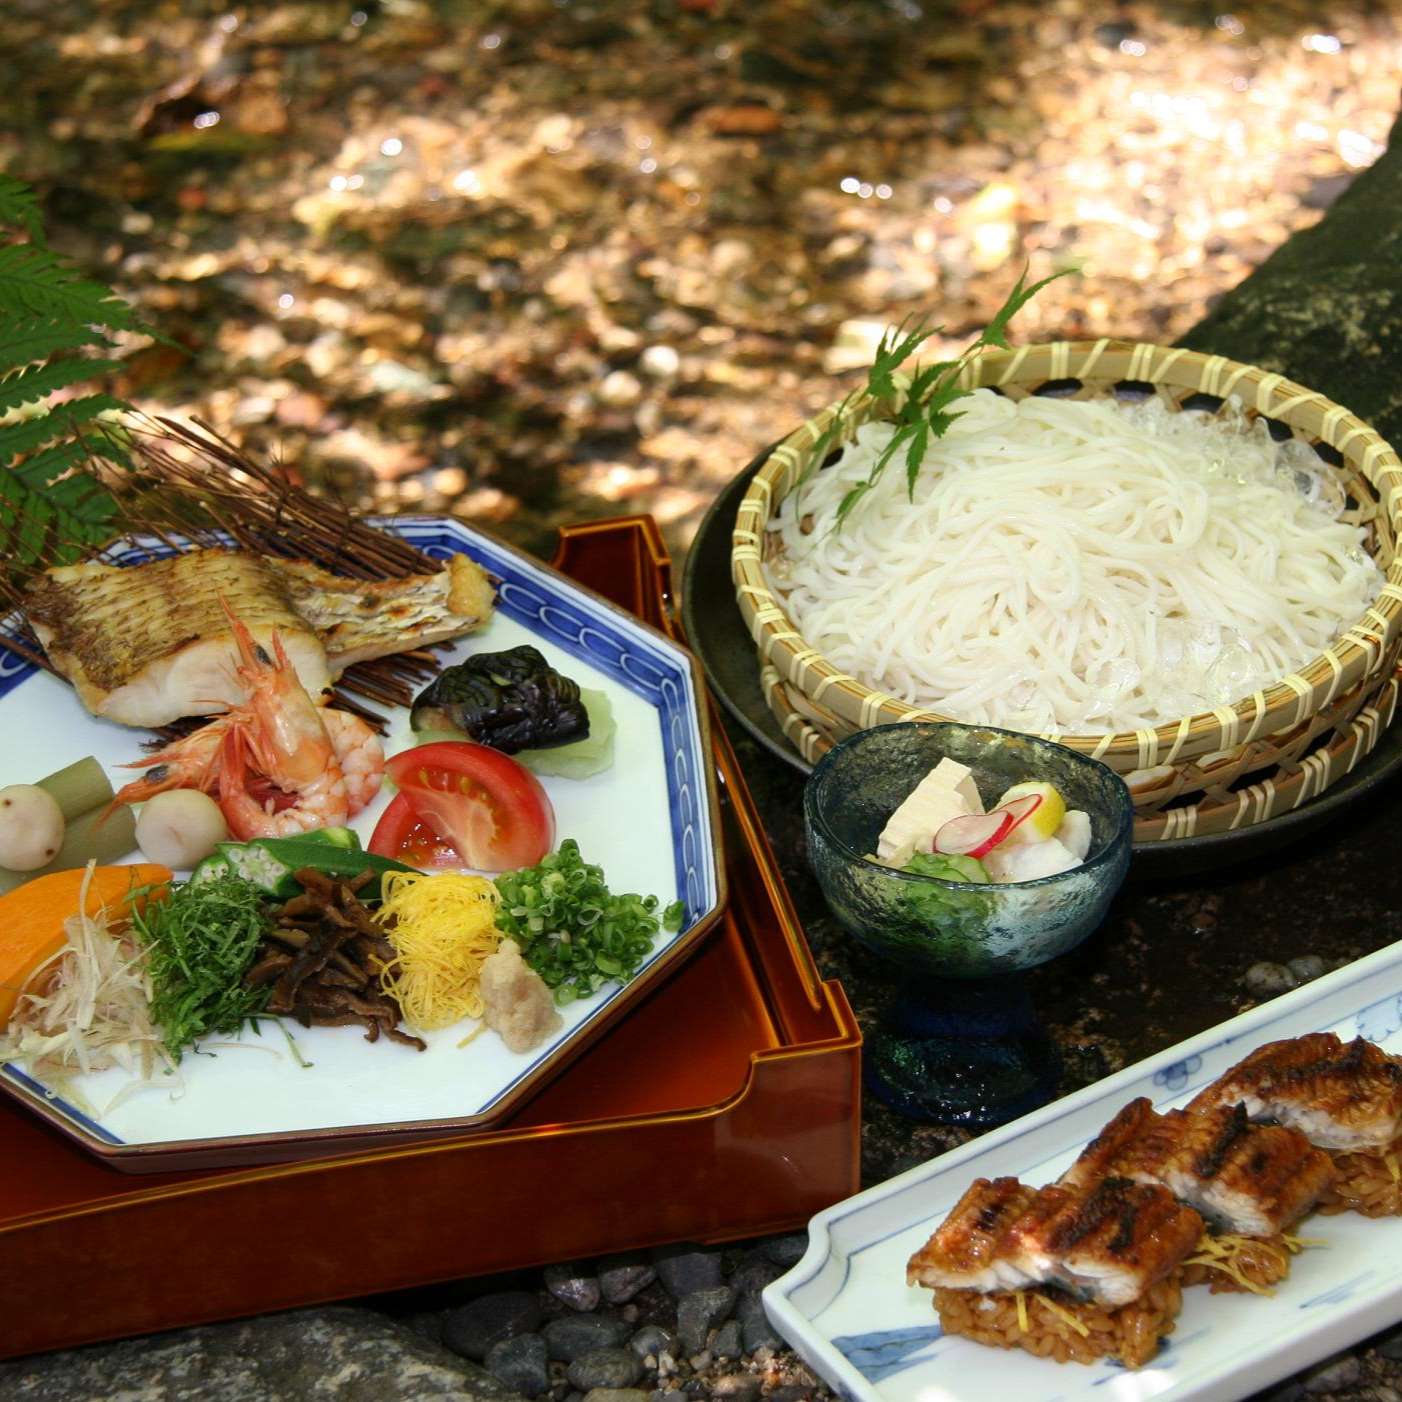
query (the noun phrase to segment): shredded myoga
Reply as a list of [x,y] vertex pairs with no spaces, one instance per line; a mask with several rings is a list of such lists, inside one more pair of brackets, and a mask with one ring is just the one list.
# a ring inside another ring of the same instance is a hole
[[836,667],[900,699],[965,721],[1060,733],[1123,731],[1164,724],[1246,696],[1304,665],[1361,615],[1384,581],[1355,512],[1348,512],[1341,483],[1306,443],[1272,441],[1266,425],[1231,403],[1217,415],[1172,409],[1155,399],[1142,404],[1033,397],[1015,401],[984,389],[958,403],[964,414],[930,448],[910,501],[902,449],[838,529],[838,503],[869,472],[893,431],[888,424],[864,424],[839,459],[785,498],[773,522],[767,573],[799,632]]

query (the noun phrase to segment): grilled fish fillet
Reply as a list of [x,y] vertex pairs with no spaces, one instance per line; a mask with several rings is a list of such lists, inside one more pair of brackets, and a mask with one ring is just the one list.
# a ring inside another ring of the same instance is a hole
[[1191,1112],[1240,1102],[1251,1120],[1273,1120],[1296,1129],[1317,1147],[1338,1151],[1383,1150],[1402,1133],[1402,1063],[1361,1037],[1346,1045],[1333,1033],[1317,1033],[1263,1045],[1199,1094],[1188,1107]]
[[347,581],[310,564],[230,551],[200,550],[129,568],[92,563],[52,568],[37,577],[28,590],[23,609],[53,665],[72,683],[89,712],[127,725],[156,727],[185,716],[217,714],[246,698],[233,666],[237,656],[223,600],[265,647],[276,629],[308,693],[318,695],[353,662],[413,649],[474,631],[490,618],[494,595],[486,573],[466,556],[454,555],[446,571],[381,582]]
[[1108,1177],[1084,1191],[1053,1185],[1041,1189],[1030,1211],[1010,1229],[1012,1240],[1026,1267],[1078,1297],[1113,1309],[1132,1302],[1169,1274],[1191,1253],[1202,1235],[1203,1219],[1197,1212],[1183,1205],[1162,1185],[1140,1183],[1121,1177]]
[[1313,1206],[1336,1174],[1331,1159],[1291,1128],[1251,1125],[1242,1106],[1220,1106],[1196,1113],[1180,1111],[1157,1115],[1145,1097],[1126,1105],[1062,1177],[1061,1184],[1082,1189],[1111,1174],[1163,1186],[1219,1228],[1246,1236],[1265,1237],[1284,1230]]
[[1038,1284],[1045,1277],[1027,1271],[1009,1237],[1010,1228],[1029,1210],[1038,1193],[1012,1177],[991,1180],[976,1179],[932,1236],[910,1259],[907,1269],[908,1284],[986,1292],[1015,1290]]
[[1167,1275],[1192,1251],[1202,1233],[1203,1219],[1160,1186],[1135,1183],[1125,1178],[1106,1178],[1084,1190],[1052,1185],[1034,1191],[1011,1178],[976,1180],[940,1227],[908,1263],[907,1283],[988,1293],[1054,1284],[1083,1299],[1114,1309],[1134,1300]]

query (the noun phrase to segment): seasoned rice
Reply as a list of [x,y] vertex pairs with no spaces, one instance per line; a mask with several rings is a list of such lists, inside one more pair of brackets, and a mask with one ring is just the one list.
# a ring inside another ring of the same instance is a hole
[[1332,1154],[1337,1171],[1335,1182],[1321,1197],[1317,1209],[1322,1213],[1331,1215],[1353,1210],[1370,1218],[1402,1214],[1402,1139],[1397,1139],[1384,1150],[1355,1152],[1337,1151]]
[[1090,1363],[1110,1355],[1130,1367],[1140,1367],[1156,1354],[1161,1338],[1172,1332],[1181,1304],[1181,1291],[1176,1277],[1157,1283],[1137,1300],[1114,1310],[1037,1290],[982,1294],[970,1291],[935,1289],[934,1302],[944,1331],[993,1347],[1016,1348],[1060,1362]]

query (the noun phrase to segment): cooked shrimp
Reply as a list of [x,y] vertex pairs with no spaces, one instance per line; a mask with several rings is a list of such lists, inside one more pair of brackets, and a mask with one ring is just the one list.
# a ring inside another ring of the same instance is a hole
[[[323,766],[308,782],[297,783],[291,776],[291,770],[304,768],[317,742],[308,736],[299,751],[289,753],[286,768],[269,770],[267,766],[279,764],[277,755],[257,754],[261,739],[253,727],[235,725],[225,732],[220,762],[218,803],[233,836],[240,840],[271,836],[287,836],[323,827],[343,825],[349,815],[345,781],[327,740]],[[254,769],[263,773],[286,792],[296,795],[294,805],[275,812],[272,803],[260,804],[248,791],[245,778]]]
[[322,710],[321,715],[345,780],[349,814],[354,816],[370,803],[379,791],[385,771],[384,751],[378,737],[364,721],[350,713],[329,708]]
[[213,794],[218,787],[220,753],[225,732],[237,717],[231,712],[220,716],[189,735],[165,745],[160,750],[121,767],[146,769],[146,773],[124,786],[115,794],[111,807],[144,801],[163,791],[175,788],[192,788]]
[[[122,788],[113,803],[140,802],[168,788],[189,787],[216,794],[232,833],[240,839],[293,833],[340,824],[366,806],[378,792],[384,773],[384,755],[378,738],[358,716],[319,705],[304,689],[276,631],[272,636],[272,658],[226,605],[241,660],[237,670],[250,699],[197,731],[131,766],[148,768],[147,774]],[[260,776],[294,800],[289,808],[256,799],[248,790],[252,776]]]
[[[248,703],[226,728],[221,743],[218,784],[220,806],[233,834],[241,839],[292,833],[344,823],[350,812],[346,784],[323,715],[300,682],[277,632],[272,633],[273,659],[225,605],[241,658],[237,671],[249,694]],[[245,776],[250,769],[267,777],[273,784],[296,799],[292,806],[274,814],[247,792]]]

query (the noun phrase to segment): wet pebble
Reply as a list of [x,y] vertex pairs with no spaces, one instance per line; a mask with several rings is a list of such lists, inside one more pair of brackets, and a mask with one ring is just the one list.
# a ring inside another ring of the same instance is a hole
[[581,1313],[597,1309],[602,1297],[600,1282],[583,1263],[571,1262],[547,1267],[544,1274],[546,1286],[550,1293],[569,1307]]
[[627,1339],[631,1331],[625,1322],[601,1315],[563,1316],[551,1321],[541,1330],[551,1358],[568,1363],[591,1352],[618,1347]]
[[743,1351],[742,1326],[738,1320],[732,1319],[723,1324],[717,1331],[711,1346],[711,1351],[714,1357],[722,1359],[734,1359],[740,1357]]
[[674,1354],[677,1347],[676,1336],[658,1324],[649,1324],[638,1330],[629,1341],[629,1346],[638,1357],[643,1358],[651,1357],[658,1358],[663,1354]]
[[802,1258],[808,1248],[808,1237],[806,1231],[773,1238],[765,1243],[763,1249],[766,1256],[776,1265],[786,1271],[796,1265]]
[[534,1398],[547,1391],[551,1383],[547,1345],[539,1334],[527,1333],[503,1340],[493,1346],[486,1355],[486,1368],[504,1385],[527,1397]]
[[786,1384],[772,1390],[768,1397],[767,1402],[805,1402],[814,1395],[814,1389],[811,1385],[797,1384]]
[[1360,1379],[1362,1372],[1361,1362],[1356,1356],[1346,1355],[1329,1361],[1302,1379],[1304,1392],[1311,1395],[1335,1392],[1355,1385]]
[[1271,996],[1288,991],[1296,986],[1296,980],[1289,969],[1282,964],[1266,961],[1262,961],[1250,966],[1245,976],[1246,985],[1254,994]]
[[1320,955],[1311,954],[1291,959],[1286,967],[1297,983],[1305,983],[1321,977],[1326,971],[1326,963]]
[[534,1294],[523,1291],[510,1291],[483,1296],[451,1312],[443,1321],[442,1342],[461,1356],[480,1363],[497,1342],[535,1331],[541,1322],[540,1306]]
[[710,1330],[718,1326],[729,1317],[735,1303],[735,1291],[726,1285],[712,1288],[695,1290],[687,1294],[679,1303],[677,1317],[677,1332],[683,1349],[689,1354],[699,1352],[706,1344]]
[[742,1296],[737,1303],[736,1316],[743,1330],[743,1342],[746,1352],[753,1352],[761,1348],[777,1348],[781,1346],[781,1341],[769,1321],[759,1295],[748,1294]]
[[639,363],[644,373],[656,378],[669,378],[676,375],[680,367],[680,356],[673,347],[666,345],[650,345],[642,353]]
[[694,1291],[719,1287],[723,1282],[722,1262],[719,1253],[691,1248],[682,1248],[658,1252],[653,1257],[657,1278],[672,1297],[678,1301]]
[[616,407],[626,407],[637,403],[642,395],[642,384],[630,371],[616,370],[606,375],[599,388],[599,397],[602,403]]
[[620,1255],[606,1258],[598,1263],[597,1276],[604,1300],[615,1305],[629,1301],[641,1290],[656,1279],[656,1270],[640,1255]]
[[644,1369],[641,1360],[630,1350],[622,1348],[607,1348],[590,1352],[575,1359],[569,1366],[567,1376],[571,1385],[586,1391],[593,1389],[619,1389],[628,1388],[642,1377]]
[[644,1390],[636,1388],[593,1388],[585,1395],[584,1402],[648,1402],[649,1397],[653,1395]]
[[762,1385],[762,1379],[756,1375],[745,1373],[723,1375],[712,1383],[711,1393],[714,1398],[725,1399],[729,1402],[752,1402],[760,1396]]
[[783,1274],[782,1268],[762,1255],[755,1254],[742,1261],[730,1275],[728,1283],[739,1292],[759,1291]]

